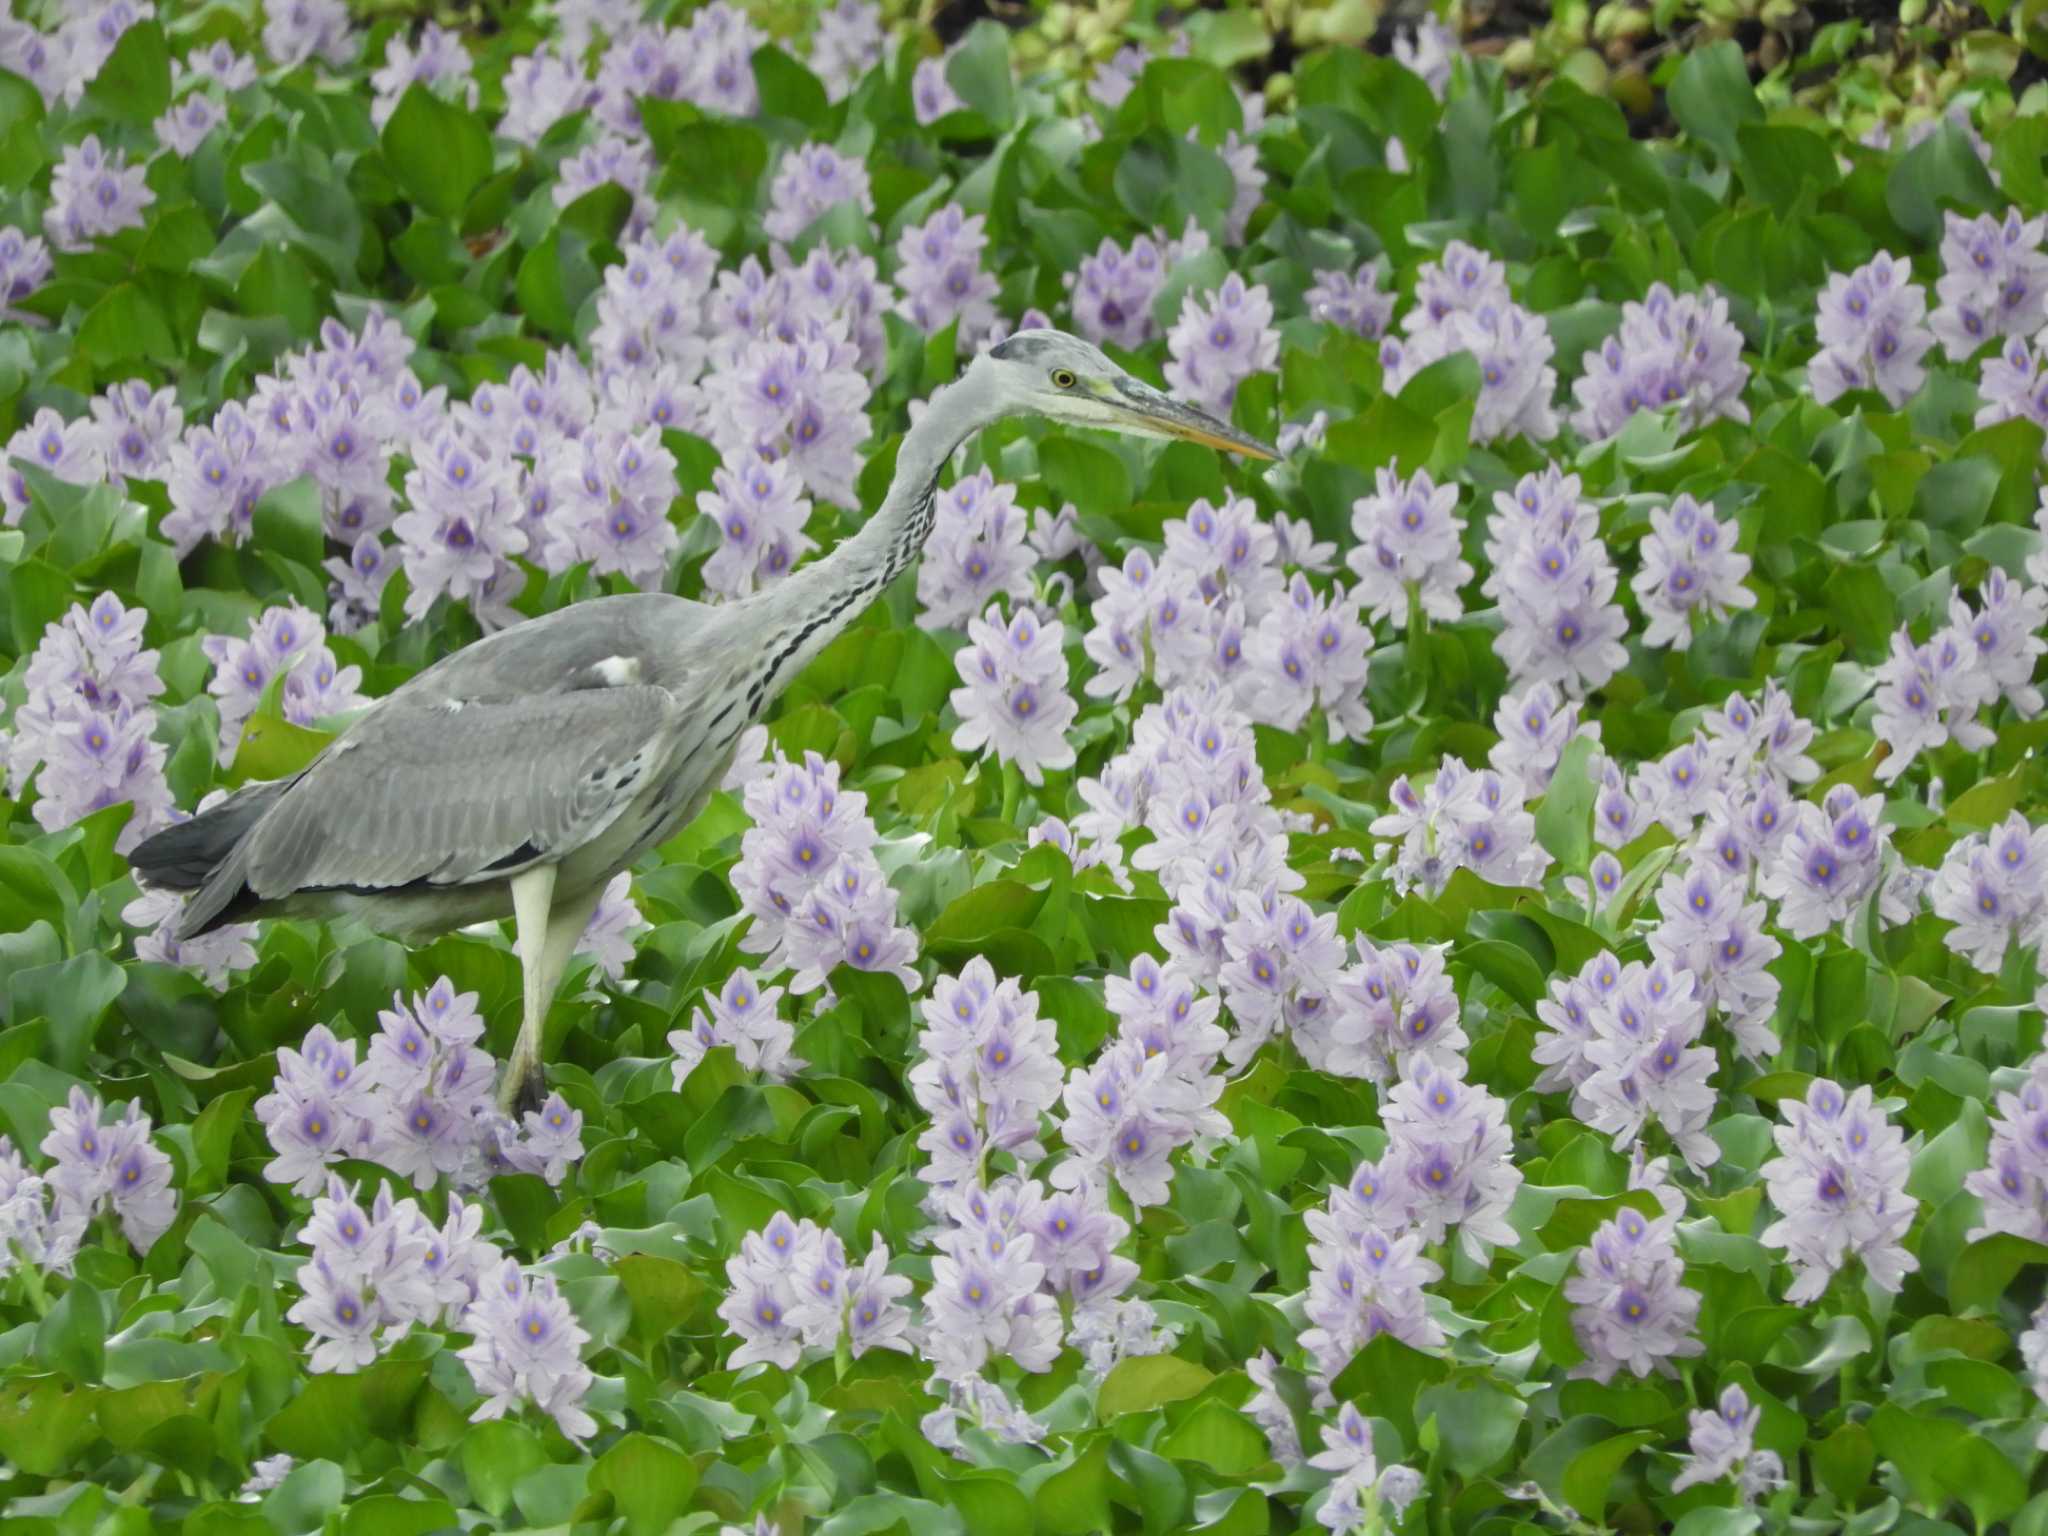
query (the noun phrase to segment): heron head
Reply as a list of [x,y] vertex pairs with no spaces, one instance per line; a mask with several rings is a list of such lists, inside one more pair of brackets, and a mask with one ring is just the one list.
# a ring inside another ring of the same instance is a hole
[[1132,376],[1092,344],[1054,329],[1029,329],[1014,334],[978,358],[976,368],[989,371],[1000,398],[1014,411],[1035,413],[1060,422],[1140,436],[1185,440],[1259,459],[1277,459],[1276,450],[1209,412],[1182,402]]

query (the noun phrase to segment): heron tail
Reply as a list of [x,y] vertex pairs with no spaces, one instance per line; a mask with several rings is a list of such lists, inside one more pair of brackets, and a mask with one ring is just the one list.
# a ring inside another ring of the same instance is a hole
[[233,918],[236,899],[244,893],[241,862],[236,856],[246,836],[292,781],[282,780],[249,785],[219,804],[144,840],[130,854],[131,868],[140,882],[151,887],[192,893],[179,920],[178,938],[191,939]]

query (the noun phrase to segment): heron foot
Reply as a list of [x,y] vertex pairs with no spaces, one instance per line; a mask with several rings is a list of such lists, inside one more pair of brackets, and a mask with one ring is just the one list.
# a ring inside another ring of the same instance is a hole
[[539,1111],[546,1101],[549,1091],[544,1070],[537,1062],[522,1067],[515,1063],[509,1066],[500,1090],[500,1107],[516,1120],[522,1120],[527,1113]]

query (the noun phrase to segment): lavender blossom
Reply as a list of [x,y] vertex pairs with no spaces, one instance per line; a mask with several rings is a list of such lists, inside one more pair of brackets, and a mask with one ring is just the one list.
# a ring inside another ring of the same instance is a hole
[[1740,1385],[1726,1387],[1715,1407],[1691,1411],[1688,1461],[1671,1483],[1673,1493],[1733,1476],[1745,1505],[1781,1486],[1785,1481],[1782,1461],[1775,1452],[1754,1448],[1754,1435],[1761,1418],[1761,1408],[1751,1404]]
[[1437,485],[1425,469],[1404,481],[1389,467],[1377,471],[1377,493],[1353,502],[1352,529],[1359,542],[1345,558],[1360,580],[1355,590],[1370,620],[1406,620],[1418,609],[1437,621],[1454,621],[1464,612],[1459,590],[1473,578],[1473,567],[1461,558],[1460,541],[1466,522],[1457,512],[1458,492],[1454,484]]
[[1937,334],[1924,323],[1926,300],[1924,292],[1912,282],[1910,264],[1883,252],[1849,274],[1832,273],[1818,301],[1817,335],[1823,350],[1808,366],[1808,381],[1815,400],[1826,403],[1851,390],[1876,389],[1895,410],[1904,406],[1925,382],[1926,370],[1921,358],[1934,346]]
[[1982,1223],[1967,1234],[1972,1242],[2004,1231],[2037,1242],[2048,1241],[2048,1052],[2040,1052],[2025,1063],[2025,1075],[2017,1089],[1998,1093],[1985,1166],[1965,1177],[1965,1189],[1982,1200]]
[[864,76],[882,60],[886,47],[879,6],[872,0],[835,0],[834,4],[817,11],[811,42],[811,66],[832,101],[844,100]]
[[54,409],[43,406],[26,426],[19,428],[9,440],[4,457],[11,463],[0,474],[0,499],[6,526],[16,526],[30,506],[30,494],[25,479],[10,466],[13,459],[25,459],[52,477],[71,485],[91,485],[104,480],[107,472],[104,435],[93,421],[84,417],[68,422]]
[[996,316],[994,301],[1000,289],[995,277],[985,270],[982,259],[988,243],[982,214],[965,214],[958,203],[948,203],[933,213],[922,225],[906,227],[898,243],[898,284],[905,295],[899,313],[929,335],[957,322],[958,343],[963,350],[975,346],[994,324]]
[[74,1085],[66,1106],[50,1111],[50,1129],[39,1150],[53,1160],[46,1180],[58,1204],[88,1221],[107,1209],[117,1218],[123,1236],[136,1252],[145,1253],[173,1225],[178,1203],[171,1160],[150,1141],[152,1122],[136,1101],[129,1101],[119,1119],[106,1119],[100,1100]]
[[1152,311],[1174,262],[1194,251],[1188,244],[1141,235],[1134,239],[1127,251],[1105,238],[1094,254],[1084,258],[1066,278],[1075,325],[1087,339],[1099,345],[1109,343],[1128,349],[1138,348],[1162,333]]
[[1465,1063],[1453,1060],[1447,1067],[1428,1061],[1413,1061],[1381,1107],[1391,1143],[1380,1167],[1388,1184],[1386,1210],[1431,1243],[1442,1242],[1450,1228],[1457,1227],[1462,1245],[1475,1262],[1486,1263],[1490,1245],[1513,1243],[1516,1236],[1504,1217],[1524,1176],[1514,1164],[1505,1104],[1484,1087],[1464,1081]]
[[547,1413],[566,1437],[579,1444],[597,1432],[598,1423],[581,1405],[595,1377],[579,1356],[589,1337],[550,1276],[525,1273],[510,1257],[482,1289],[463,1319],[473,1341],[456,1353],[485,1399],[471,1416],[472,1423],[502,1417],[529,1402]]
[[1997,975],[2010,945],[2039,952],[2048,940],[2048,828],[2032,827],[2017,810],[1990,832],[1967,835],[1950,848],[1930,889],[1934,913],[1954,925],[1943,941],[1982,973]]
[[203,91],[194,91],[173,104],[152,122],[152,131],[163,146],[182,158],[190,158],[227,116],[226,109]]
[[709,1016],[693,1008],[689,1028],[669,1033],[668,1042],[678,1056],[673,1066],[673,1082],[677,1092],[710,1048],[732,1046],[740,1065],[773,1081],[784,1081],[809,1064],[793,1054],[794,1028],[779,1015],[777,1004],[784,995],[783,987],[761,987],[752,972],[741,966],[734,970],[717,993],[706,992]]
[[1302,297],[1309,315],[1318,321],[1335,325],[1367,341],[1377,341],[1387,334],[1395,304],[1395,295],[1379,289],[1380,272],[1376,266],[1367,263],[1352,274],[1334,267],[1318,273],[1315,282]]
[[968,624],[969,644],[954,657],[963,686],[952,691],[949,701],[962,722],[951,737],[953,747],[964,752],[990,750],[1005,764],[1014,765],[1029,784],[1041,785],[1045,770],[1072,767],[1076,753],[1064,734],[1079,710],[1067,687],[1068,671],[1062,648],[1065,627],[1057,620],[1043,623],[1028,609],[1020,608],[1004,625],[1000,608],[992,605],[983,617]]
[[1730,610],[1754,608],[1757,597],[1743,583],[1750,567],[1750,558],[1736,549],[1733,529],[1683,493],[1666,507],[1651,510],[1651,534],[1642,544],[1642,568],[1631,584],[1650,626],[1641,638],[1646,646],[1689,649],[1695,613],[1716,621],[1727,619]]
[[873,217],[874,206],[866,164],[823,144],[810,143],[785,153],[770,189],[770,209],[763,221],[764,232],[773,240],[792,243],[814,222],[840,203],[852,203],[865,218]]
[[1662,283],[1654,283],[1643,301],[1624,304],[1621,328],[1598,349],[1587,352],[1572,394],[1580,407],[1571,424],[1589,441],[1614,435],[1638,411],[1677,406],[1680,430],[1691,432],[1722,416],[1746,423],[1750,414],[1741,397],[1751,370],[1741,361],[1742,337],[1728,316],[1728,302],[1709,287],[1700,295],[1677,295]]
[[856,506],[860,448],[873,431],[865,409],[871,390],[837,321],[825,326],[814,322],[798,340],[757,339],[744,344],[728,363],[708,378],[709,434],[730,463],[748,454],[789,459],[812,495],[845,506]]
[[946,73],[946,59],[929,57],[919,60],[914,72],[911,89],[913,112],[920,126],[930,126],[951,113],[966,110],[966,105],[951,85]]
[[1678,1374],[1672,1360],[1702,1355],[1706,1346],[1696,1337],[1700,1294],[1682,1285],[1683,1266],[1675,1244],[1675,1221],[1669,1216],[1648,1217],[1638,1210],[1626,1208],[1599,1228],[1578,1256],[1578,1272],[1563,1283],[1564,1297],[1573,1304],[1570,1322],[1586,1357],[1570,1374],[1607,1383],[1624,1368],[1637,1377]]
[[1941,249],[1943,272],[1935,287],[1941,301],[1928,322],[1951,362],[1965,362],[1988,341],[2030,336],[2048,322],[2048,254],[2041,249],[2048,232],[2048,218],[2022,219],[2018,208],[2008,208],[2003,218],[1987,213],[1972,219],[1947,211]]
[[1273,306],[1264,285],[1248,286],[1234,273],[1222,285],[1199,299],[1191,292],[1184,297],[1181,314],[1168,335],[1170,357],[1164,369],[1167,382],[1175,391],[1219,415],[1228,417],[1239,384],[1253,374],[1275,367],[1279,357],[1279,334],[1273,327]]
[[1773,1132],[1780,1154],[1760,1169],[1778,1217],[1761,1235],[1763,1245],[1783,1250],[1795,1276],[1785,1298],[1795,1306],[1818,1300],[1834,1274],[1854,1258],[1860,1258],[1872,1283],[1895,1295],[1920,1262],[1902,1243],[1920,1202],[1904,1191],[1910,1163],[1902,1134],[1873,1102],[1871,1088],[1862,1085],[1847,1094],[1832,1080],[1816,1078],[1804,1103],[1786,1099],[1780,1107],[1786,1123]]
[[1016,486],[998,481],[985,466],[972,476],[964,476],[935,498],[932,531],[918,569],[919,626],[928,630],[965,628],[999,599],[1008,599],[1013,608],[1033,595],[1032,576],[1037,557],[1029,542],[1028,513],[1016,505]]
[[49,205],[44,217],[43,233],[53,246],[64,251],[88,250],[96,240],[144,225],[144,211],[155,202],[155,193],[147,184],[145,166],[129,164],[124,151],[102,147],[97,135],[88,135],[82,142],[65,149],[51,177]]
[[551,46],[515,57],[509,64],[504,79],[505,111],[495,128],[498,135],[529,146],[536,145],[549,128],[565,117],[594,106],[598,98],[598,88],[589,80],[581,65]]

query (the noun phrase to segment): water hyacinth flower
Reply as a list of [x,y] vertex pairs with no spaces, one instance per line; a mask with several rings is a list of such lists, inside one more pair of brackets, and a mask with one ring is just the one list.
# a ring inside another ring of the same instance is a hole
[[851,203],[865,219],[873,217],[874,205],[866,164],[821,143],[809,143],[788,151],[781,160],[770,188],[770,207],[762,226],[771,239],[787,243],[795,241],[810,225],[840,203]]
[[383,66],[369,77],[375,95],[370,108],[372,123],[380,130],[386,125],[407,90],[415,83],[432,88],[435,93],[475,109],[479,89],[472,75],[471,61],[459,35],[429,21],[419,32],[416,43],[408,41],[404,32],[395,33],[387,42]]
[[886,47],[879,6],[871,0],[839,0],[817,12],[811,40],[810,64],[813,72],[825,86],[830,101],[844,100],[868,71],[881,61]]
[[1832,273],[1818,300],[1817,334],[1823,350],[1808,366],[1808,384],[1816,400],[1826,403],[1851,390],[1874,389],[1895,409],[1902,407],[1925,383],[1924,355],[1935,345],[1936,333],[1925,324],[1926,296],[1911,280],[1910,263],[1883,252],[1848,274]]
[[2044,366],[2043,352],[2048,350],[2048,339],[2038,332],[2030,340],[2020,336],[2007,337],[1999,350],[1986,356],[1980,366],[1978,391],[1984,402],[1972,420],[1981,428],[2012,419],[2028,420],[2048,430],[2048,366]]
[[1234,272],[1217,288],[1198,298],[1192,291],[1184,297],[1181,313],[1168,335],[1169,358],[1164,371],[1169,387],[1184,397],[1227,419],[1239,384],[1252,375],[1277,366],[1280,339],[1273,325],[1274,311],[1264,285],[1247,286]]
[[857,352],[847,341],[842,322],[811,323],[799,339],[758,338],[746,342],[726,365],[715,370],[706,381],[709,435],[729,462],[740,462],[747,454],[788,459],[813,496],[845,506],[857,505],[856,479],[861,447],[873,431],[866,409],[871,389],[857,366]]
[[2048,940],[2048,827],[2032,827],[2017,810],[1991,831],[1967,835],[1951,846],[1930,889],[1934,912],[1955,926],[1943,937],[1947,947],[1966,957],[1978,971],[1997,975],[2010,945],[2039,952]]
[[1406,1230],[1401,1203],[1377,1164],[1363,1162],[1347,1186],[1332,1186],[1326,1206],[1303,1213],[1310,1236],[1308,1252],[1312,1268],[1302,1311],[1311,1325],[1299,1340],[1325,1390],[1364,1345],[1385,1332],[1416,1349],[1432,1349],[1444,1343],[1444,1331],[1429,1315],[1425,1288],[1443,1276],[1442,1266],[1424,1255],[1422,1234]]
[[1846,920],[1878,888],[1891,840],[1891,828],[1879,822],[1883,801],[1880,795],[1858,798],[1850,785],[1836,785],[1819,806],[1800,801],[1791,806],[1790,824],[1771,861],[1759,871],[1758,890],[1778,902],[1778,923],[1795,937],[1809,938]]
[[216,755],[223,766],[233,763],[246,723],[279,673],[285,676],[278,702],[289,723],[309,728],[322,718],[345,714],[371,702],[358,691],[363,672],[359,666],[340,666],[329,647],[320,617],[293,604],[268,609],[251,621],[248,640],[215,634],[202,638],[202,650],[215,667],[207,689],[217,700],[221,725]]
[[1701,1302],[1700,1294],[1681,1284],[1684,1269],[1676,1248],[1676,1222],[1668,1213],[1654,1218],[1629,1207],[1599,1227],[1577,1257],[1577,1274],[1564,1281],[1563,1294],[1573,1305],[1570,1322],[1586,1357],[1570,1374],[1607,1383],[1623,1368],[1639,1378],[1658,1373],[1676,1376],[1673,1360],[1703,1355],[1705,1347],[1695,1334]]
[[11,460],[24,459],[55,478],[71,485],[92,485],[107,477],[103,435],[89,418],[82,417],[69,422],[53,408],[43,407],[8,440],[5,456],[8,463],[0,472],[0,501],[6,526],[17,526],[30,505],[30,493],[24,477],[12,468]]
[[1526,809],[1527,791],[1518,778],[1489,769],[1474,772],[1456,758],[1445,758],[1432,778],[1419,791],[1404,774],[1389,788],[1389,812],[1370,823],[1372,835],[1389,840],[1380,851],[1395,857],[1391,876],[1398,891],[1420,888],[1431,896],[1441,891],[1458,868],[1468,868],[1492,885],[1539,886],[1552,858],[1536,841],[1533,815]]
[[958,345],[966,351],[986,336],[996,320],[994,301],[1000,288],[995,277],[984,269],[983,256],[988,244],[983,214],[965,214],[958,203],[947,203],[922,223],[905,229],[897,245],[899,264],[896,280],[904,296],[898,312],[929,335],[957,322]]
[[804,531],[812,509],[800,476],[788,460],[768,460],[749,454],[739,462],[713,470],[713,489],[699,494],[699,514],[715,523],[720,532],[720,546],[702,565],[701,575],[706,593],[737,598],[761,589],[786,576],[799,560],[818,546]]
[[162,692],[157,651],[142,648],[143,611],[126,609],[113,593],[101,593],[89,608],[75,604],[63,620],[48,627],[25,671],[26,694],[8,733],[0,736],[9,796],[19,796],[33,778],[37,798],[32,810],[38,824],[51,832],[116,803],[134,807],[115,843],[122,854],[172,819],[173,807],[164,769],[167,749],[153,738],[156,716],[150,701]]
[[1198,227],[1191,226],[1189,237],[1180,241],[1139,235],[1126,250],[1105,238],[1094,254],[1083,258],[1074,271],[1066,276],[1071,311],[1078,331],[1091,342],[1134,349],[1162,334],[1152,310],[1175,262],[1207,246]]
[[1742,336],[1728,316],[1728,301],[1708,286],[1700,295],[1677,294],[1661,282],[1653,284],[1643,301],[1624,303],[1621,328],[1600,347],[1586,353],[1572,392],[1579,407],[1572,420],[1573,428],[1590,441],[1612,436],[1638,411],[1677,407],[1680,430],[1691,432],[1720,417],[1747,423],[1750,413],[1741,396],[1751,370],[1741,360]]
[[1904,1191],[1910,1164],[1902,1133],[1876,1105],[1867,1085],[1848,1092],[1830,1079],[1816,1078],[1803,1102],[1787,1099],[1779,1105],[1786,1123],[1773,1131],[1780,1154],[1760,1169],[1778,1218],[1760,1236],[1764,1246],[1783,1250],[1795,1277],[1785,1299],[1796,1306],[1819,1299],[1833,1276],[1853,1259],[1860,1259],[1871,1282],[1895,1295],[1920,1261],[1902,1242],[1920,1202]]
[[599,426],[587,431],[554,462],[548,544],[540,551],[542,564],[556,571],[578,562],[588,562],[594,575],[620,574],[641,588],[659,588],[681,540],[667,513],[678,493],[676,461],[653,428],[629,432]]
[[1255,719],[1291,731],[1299,728],[1312,710],[1321,710],[1329,741],[1363,741],[1373,727],[1373,717],[1364,697],[1373,637],[1363,617],[1357,595],[1336,582],[1327,598],[1310,586],[1305,576],[1297,571],[1287,589],[1286,601],[1275,604],[1261,620],[1247,644],[1251,662],[1238,687],[1245,708]]
[[13,308],[48,280],[53,266],[46,242],[14,226],[0,226],[0,315],[10,319],[20,319],[22,313]]
[[155,202],[155,193],[147,183],[145,165],[130,164],[123,150],[103,146],[96,135],[88,135],[83,141],[64,150],[51,177],[49,205],[44,215],[43,234],[56,249],[67,251],[88,250],[96,240],[143,225],[145,210]]
[[1302,298],[1309,316],[1348,331],[1367,341],[1378,341],[1388,332],[1397,296],[1380,290],[1380,269],[1369,263],[1350,273],[1338,268],[1322,270]]
[[[121,908],[121,921],[129,927],[146,930],[133,941],[136,959],[177,966],[195,974],[214,992],[225,992],[232,973],[253,968],[259,959],[254,944],[256,924],[230,923],[192,939],[178,939],[175,932],[184,907],[184,898],[177,892],[155,890],[145,892]],[[226,797],[223,791],[214,791],[198,807],[202,812]]]
[[966,110],[966,105],[951,85],[946,73],[946,58],[930,57],[919,60],[914,72],[911,90],[913,112],[920,126],[929,126],[953,112]]
[[754,921],[740,940],[743,951],[762,956],[761,969],[770,974],[788,965],[798,969],[790,989],[799,994],[817,989],[837,964],[894,972],[913,992],[923,984],[912,967],[917,951],[913,934],[895,924],[897,902],[872,852],[877,837],[864,794],[840,789],[838,765],[810,752],[801,763],[792,763],[777,750],[771,769],[751,776],[743,791],[744,804],[755,824],[742,838],[742,855],[731,876],[735,892]]
[[136,1101],[129,1101],[119,1118],[107,1119],[99,1098],[74,1085],[65,1106],[50,1110],[50,1128],[39,1149],[52,1162],[44,1179],[63,1213],[53,1215],[53,1222],[89,1222],[102,1211],[111,1210],[127,1243],[138,1253],[146,1252],[175,1221],[178,1202],[171,1159],[151,1142],[152,1121]]
[[2016,1090],[1999,1092],[1991,1124],[1986,1166],[1965,1178],[1965,1189],[1981,1199],[1983,1222],[1969,1232],[1971,1242],[2003,1231],[2035,1241],[2048,1241],[2048,1052],[2037,1053],[2025,1064],[2025,1076]]
[[1642,637],[1645,646],[1689,649],[1695,615],[1725,621],[1731,610],[1754,608],[1757,596],[1743,583],[1750,569],[1750,558],[1735,547],[1735,530],[1683,493],[1666,507],[1651,510],[1651,534],[1641,545],[1642,567],[1631,583],[1649,625]]
[[969,644],[956,653],[955,664],[964,685],[952,691],[948,700],[962,721],[950,740],[963,753],[990,749],[1005,765],[1014,765],[1030,785],[1042,785],[1045,770],[1071,767],[1077,759],[1065,733],[1079,709],[1067,688],[1068,670],[1063,650],[1064,626],[1057,620],[1042,622],[1029,608],[1021,608],[1004,624],[1000,607],[992,605],[981,618],[968,622]]
[[717,1313],[740,1343],[728,1362],[734,1369],[765,1361],[793,1370],[805,1351],[829,1354],[844,1341],[854,1359],[877,1347],[910,1352],[910,1315],[900,1302],[911,1290],[910,1280],[886,1273],[890,1250],[879,1240],[862,1263],[852,1265],[840,1236],[806,1219],[797,1221],[779,1212],[766,1226],[743,1237],[739,1253],[727,1262],[728,1293]]
[[1032,574],[1038,557],[1029,542],[1029,514],[1016,505],[1016,486],[998,480],[985,465],[973,475],[964,476],[934,498],[934,526],[917,570],[918,626],[927,629],[961,629],[1001,598],[1007,598],[1013,607],[1032,596]]
[[516,1260],[507,1257],[494,1275],[488,1276],[463,1318],[463,1325],[472,1335],[472,1342],[457,1352],[484,1400],[470,1417],[472,1423],[498,1418],[531,1403],[552,1418],[565,1437],[579,1444],[597,1432],[598,1423],[581,1405],[595,1377],[579,1356],[589,1337],[550,1275],[523,1272]]
[[936,1188],[983,1181],[989,1152],[1004,1151],[1026,1168],[1045,1154],[1038,1138],[1040,1117],[1059,1099],[1061,1075],[1053,1026],[1039,1011],[1036,993],[1023,991],[1015,980],[999,978],[986,960],[976,956],[955,978],[939,977],[922,1008],[923,1025],[918,1040],[921,1057],[907,1075],[913,1098],[932,1120],[917,1142],[931,1161],[921,1177]]
[[1491,1247],[1516,1240],[1504,1216],[1524,1178],[1512,1160],[1512,1137],[1506,1126],[1506,1105],[1485,1087],[1465,1081],[1466,1063],[1452,1058],[1448,1065],[1413,1059],[1381,1107],[1391,1143],[1377,1170],[1386,1185],[1383,1211],[1401,1227],[1415,1230],[1429,1243],[1441,1243],[1455,1226],[1467,1255],[1483,1265]]
[[278,0],[264,6],[265,22],[261,36],[264,51],[275,64],[289,69],[315,58],[337,68],[348,63],[354,57],[356,42],[345,0]]
[[1905,628],[1894,634],[1890,654],[1877,673],[1875,735],[1891,749],[1877,769],[1877,777],[1888,783],[1899,778],[1920,753],[1952,742],[1974,752],[1990,744],[1995,734],[1977,720],[1979,711],[1998,697],[1998,686],[1967,626],[1952,624],[1916,647]]
[[202,91],[193,91],[169,107],[152,122],[152,131],[165,148],[182,157],[188,158],[194,154],[216,128],[227,119],[226,108]]
[[1576,698],[1603,686],[1626,664],[1628,621],[1615,597],[1620,580],[1591,508],[1580,499],[1579,477],[1559,474],[1553,466],[1519,481],[1512,495],[1497,494],[1486,547],[1491,567],[1481,589],[1499,602],[1505,624],[1492,643],[1518,688],[1545,681]]
[[1346,554],[1346,562],[1360,579],[1355,591],[1370,620],[1405,622],[1415,608],[1439,621],[1453,621],[1463,614],[1460,590],[1473,578],[1474,570],[1459,554],[1465,521],[1458,511],[1458,489],[1453,483],[1437,484],[1424,469],[1403,481],[1391,467],[1377,471],[1376,493],[1353,502],[1351,522],[1358,544]]
[[1378,947],[1363,932],[1356,937],[1357,964],[1347,967],[1337,982],[1328,1034],[1330,1043],[1323,1070],[1387,1085],[1425,1063],[1448,1069],[1460,1060],[1470,1041],[1461,1026],[1459,998],[1447,972],[1443,948],[1399,943]]
[[536,145],[548,129],[563,118],[592,107],[598,100],[599,88],[587,78],[582,67],[565,56],[558,48],[544,47],[512,59],[504,77],[505,110],[494,129],[498,135],[529,146]]
[[2048,232],[2048,218],[2022,219],[2018,208],[2008,208],[2003,217],[1986,213],[1973,218],[1945,211],[1941,253],[1944,270],[1935,287],[1941,301],[1928,322],[1951,362],[1965,362],[1988,341],[2033,335],[2048,319],[2048,254],[2041,249]]
[[731,1045],[740,1065],[773,1081],[784,1081],[809,1064],[793,1055],[794,1027],[780,1016],[777,1005],[786,992],[781,986],[762,987],[749,969],[737,967],[717,992],[705,992],[709,1014],[693,1008],[688,1029],[671,1032],[666,1039],[677,1057],[673,1065],[673,1085],[677,1091],[711,1048]]
[[1743,1503],[1750,1503],[1781,1486],[1785,1480],[1782,1461],[1775,1451],[1755,1449],[1754,1436],[1761,1419],[1762,1407],[1751,1404],[1741,1385],[1727,1386],[1714,1406],[1691,1411],[1687,1462],[1672,1482],[1673,1493],[1733,1476]]

